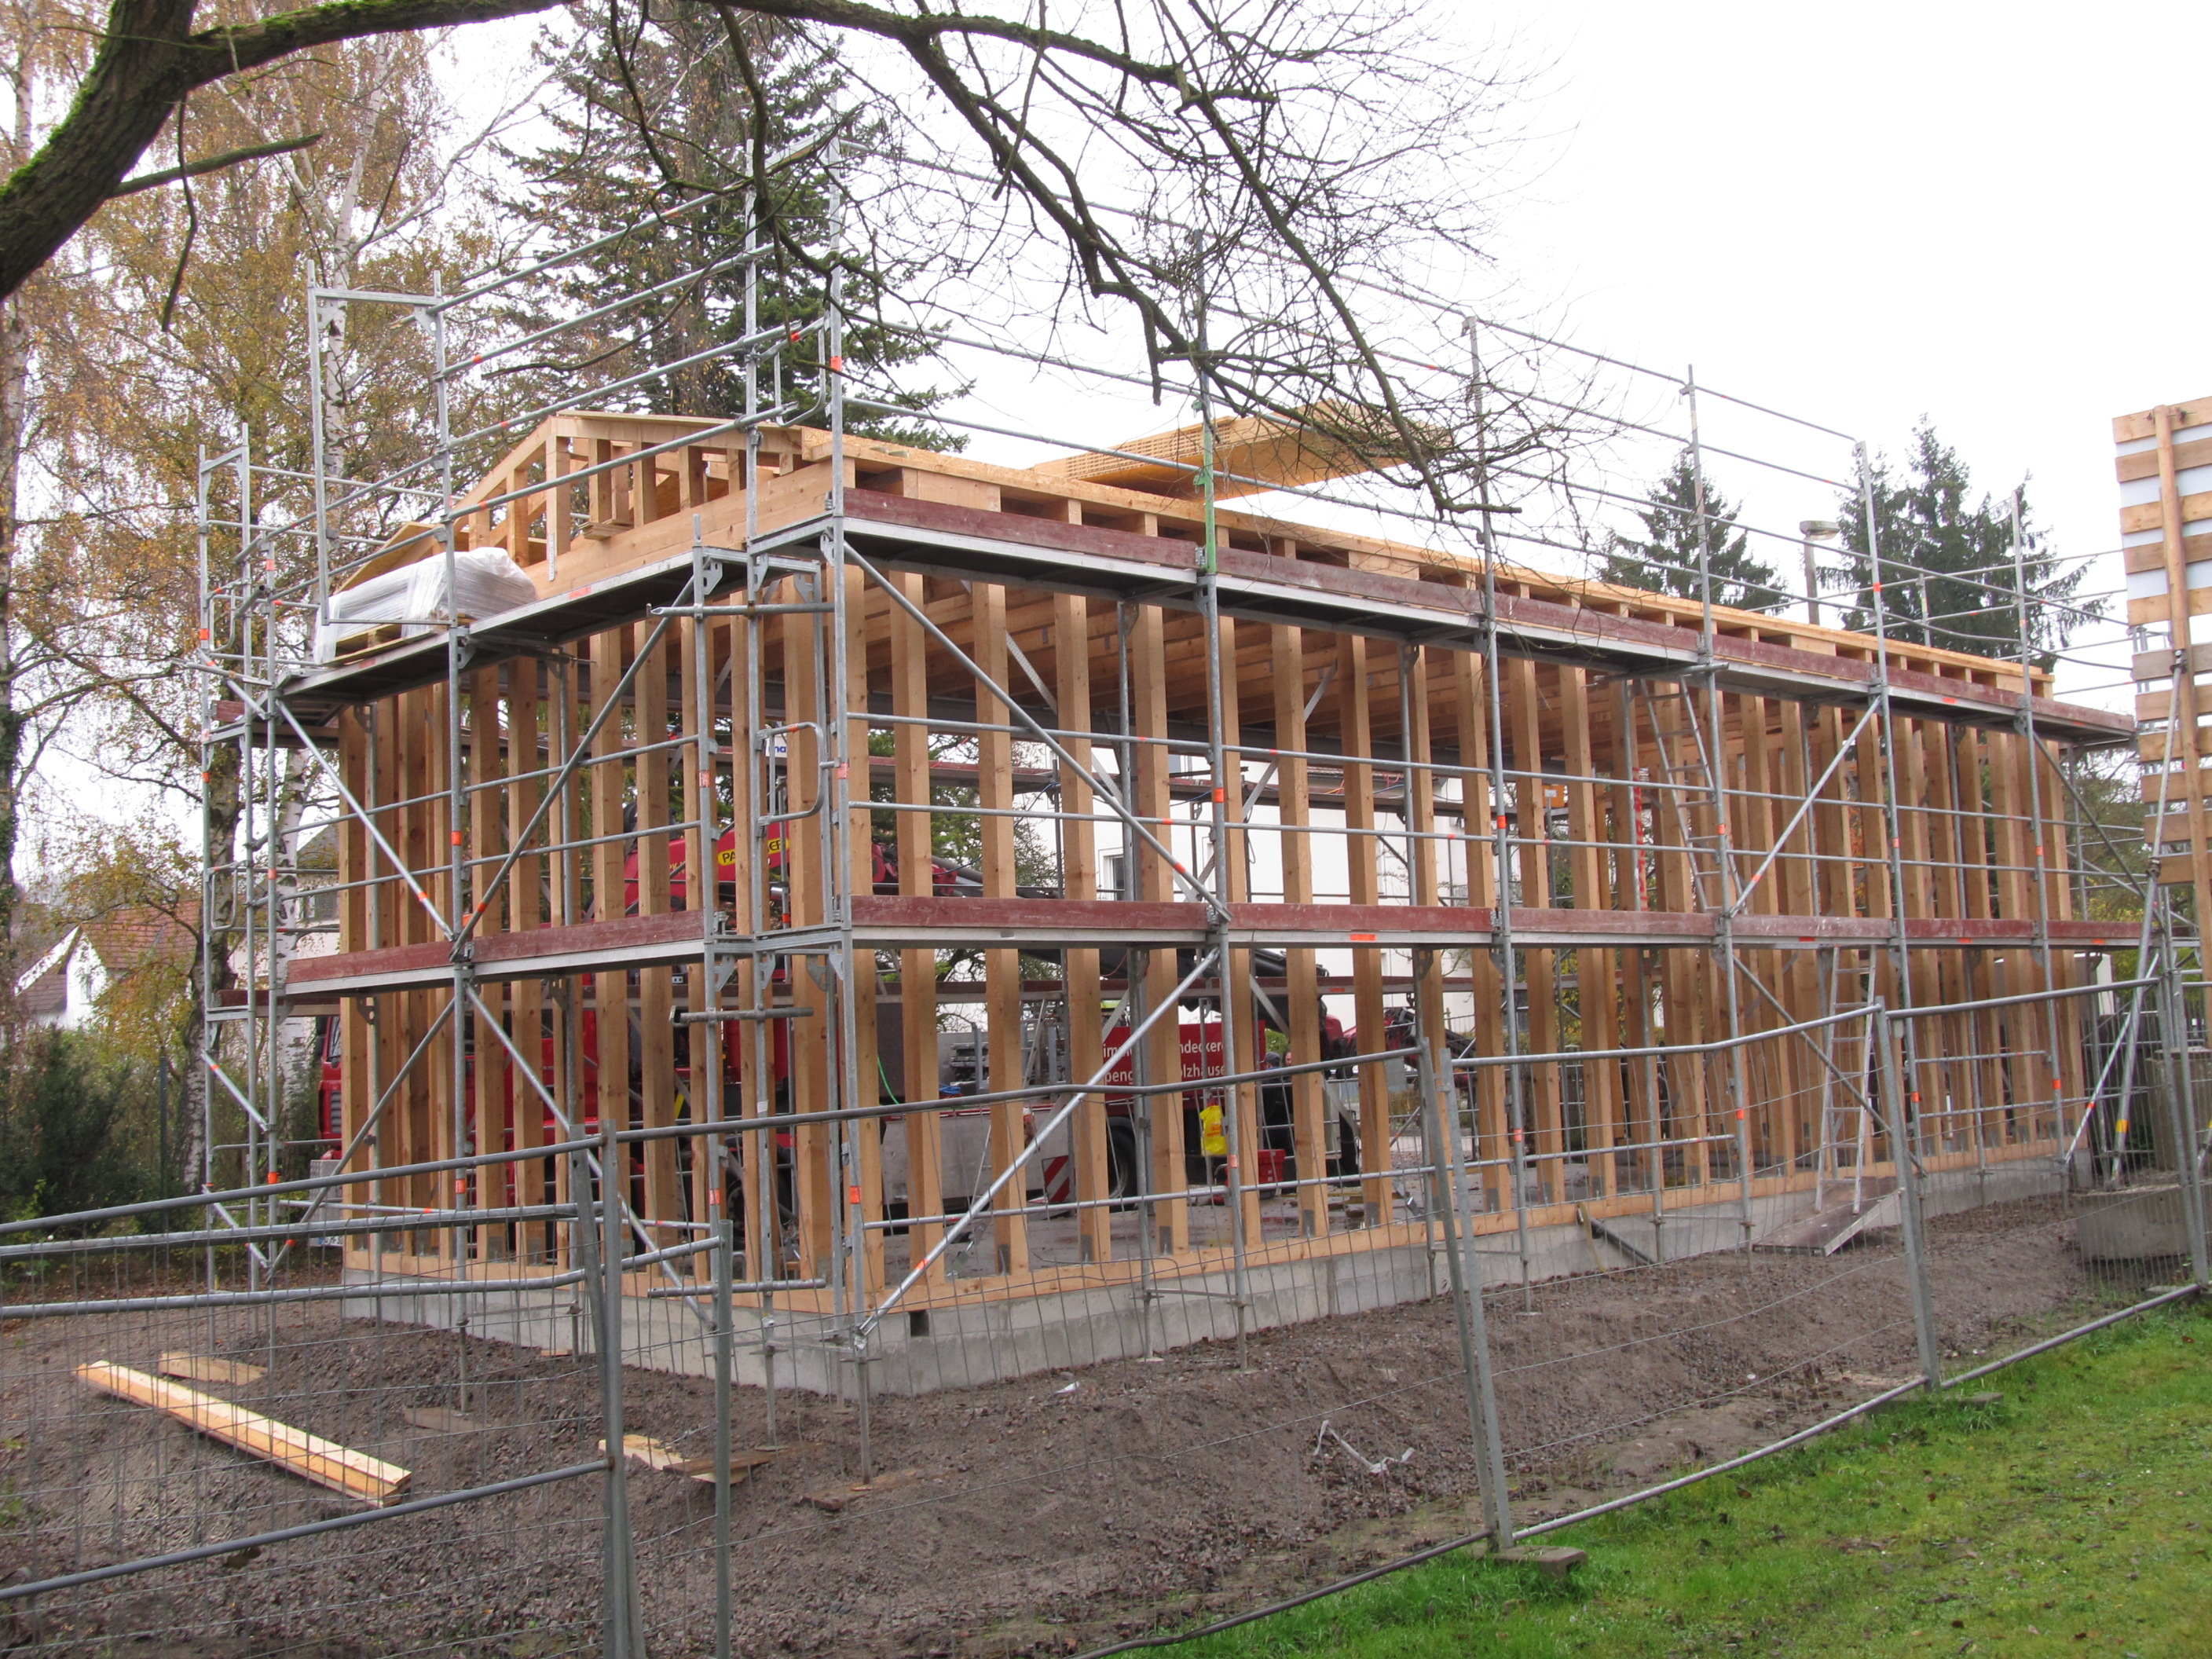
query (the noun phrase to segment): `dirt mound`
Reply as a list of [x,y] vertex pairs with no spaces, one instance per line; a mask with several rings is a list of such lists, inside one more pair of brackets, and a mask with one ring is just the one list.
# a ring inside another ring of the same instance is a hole
[[[856,1407],[811,1395],[778,1397],[775,1450],[734,1491],[733,1606],[744,1649],[893,1655],[1060,1646],[1212,1606],[1245,1603],[1467,1527],[1476,1476],[1451,1305],[1445,1298],[1255,1334],[1243,1372],[1224,1345],[872,1405],[874,1484],[859,1484]],[[1768,1440],[1915,1368],[1901,1253],[1893,1237],[1828,1257],[1731,1255],[1492,1293],[1486,1302],[1502,1419],[1523,1512],[1547,1513]],[[34,1613],[46,1643],[143,1629],[176,1633],[133,1650],[155,1655],[298,1652],[322,1659],[474,1638],[481,1653],[546,1654],[596,1624],[601,1482],[587,1478],[271,1548],[253,1562],[205,1562],[60,1597]],[[141,1408],[94,1399],[69,1373],[85,1358],[143,1365],[182,1340],[182,1321],[20,1321],[0,1366],[7,1486],[21,1508],[4,1541],[12,1569],[40,1577],[349,1511],[352,1507]],[[603,1430],[592,1362],[339,1317],[321,1304],[283,1308],[274,1343],[249,1312],[218,1316],[213,1346],[269,1368],[238,1401],[414,1470],[415,1497],[592,1460]],[[2064,1245],[2064,1207],[2055,1201],[1947,1218],[1931,1228],[1934,1288],[1948,1341],[1985,1346],[2093,1293]],[[714,1590],[712,1486],[632,1466],[633,1525],[653,1648],[672,1655],[710,1647]],[[704,1381],[640,1370],[625,1372],[625,1426],[694,1458],[712,1451],[712,1389]],[[763,1395],[740,1391],[735,1443],[769,1444]],[[210,1322],[191,1322],[204,1352]]]

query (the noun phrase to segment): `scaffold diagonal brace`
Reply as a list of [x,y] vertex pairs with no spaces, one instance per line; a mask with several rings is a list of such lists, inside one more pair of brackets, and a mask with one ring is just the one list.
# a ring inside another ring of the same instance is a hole
[[293,714],[289,706],[279,701],[276,705],[322,774],[331,781],[348,811],[359,819],[368,836],[404,879],[406,889],[448,939],[454,938],[453,933],[415,878],[412,871],[377,828],[368,811],[363,808]]
[[989,1209],[999,1193],[1035,1158],[1085,1097],[1102,1090],[1115,1070],[1168,1012],[1177,1009],[1185,993],[1217,963],[1219,950],[1208,948],[1197,960],[1190,972],[1141,1020],[1087,1082],[1072,1090],[1066,1098],[955,1223],[951,1224],[929,1251],[854,1329],[853,1340],[860,1344],[936,1261]]
[[1053,736],[1048,729],[1022,708],[1007,690],[991,678],[940,627],[862,556],[848,546],[843,556],[920,625],[1065,765],[1082,774],[1130,832],[1164,859],[1180,881],[1206,907],[1217,923],[1226,924],[1231,919],[1227,908],[1211,889],[1176,860],[1171,850],[1153,836],[1142,819],[1121,802],[1119,793],[1079,761]]

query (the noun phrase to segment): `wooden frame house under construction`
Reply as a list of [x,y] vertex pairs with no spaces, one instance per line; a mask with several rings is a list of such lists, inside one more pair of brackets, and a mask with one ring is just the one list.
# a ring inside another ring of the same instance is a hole
[[[618,1252],[639,1350],[682,1365],[684,1319],[739,1310],[746,1376],[842,1388],[848,1364],[897,1388],[1121,1352],[1434,1291],[1440,1228],[1486,1237],[1486,1272],[1540,1273],[1781,1242],[1825,1249],[1876,1212],[1908,1138],[1924,1170],[1989,1196],[2063,1185],[2109,1082],[2110,1018],[2083,996],[2136,930],[2083,915],[2070,757],[2136,737],[2127,717],[2054,701],[2039,670],[1509,565],[1486,529],[1473,556],[1296,523],[1226,503],[1358,471],[1358,460],[1291,420],[1224,420],[1024,469],[850,434],[834,302],[819,323],[744,335],[747,415],[696,420],[559,404],[469,486],[438,401],[440,481],[361,484],[331,466],[318,367],[313,507],[284,524],[254,497],[301,486],[239,450],[201,469],[208,775],[236,780],[237,811],[209,820],[205,914],[235,945],[207,983],[210,1108],[241,1109],[245,1181],[276,1178],[287,1018],[319,1012],[337,1031],[327,1168],[361,1178],[338,1208],[422,1210],[420,1230],[344,1243],[364,1312],[443,1322],[502,1296],[515,1340],[567,1345],[565,1285]],[[303,779],[330,807],[335,936],[319,938],[287,867],[283,791]],[[414,307],[449,383],[444,318],[495,284],[450,298],[310,291],[310,315],[372,301]],[[1063,1340],[985,1355],[975,1333],[1024,1325]],[[817,351],[811,392],[777,357]]]
[[[283,994],[338,1018],[347,1168],[412,1165],[620,1129],[665,1132],[626,1150],[639,1292],[696,1285],[709,1259],[695,1242],[726,1202],[739,1207],[741,1277],[794,1311],[869,1310],[906,1277],[900,1310],[1182,1278],[1421,1243],[1431,1226],[1407,1164],[1407,1067],[1331,1049],[1328,999],[1348,1000],[1358,1054],[1412,1031],[1448,1075],[1455,1057],[1711,1044],[1811,1023],[1872,998],[1920,1006],[2077,987],[2127,938],[2075,913],[2065,750],[2130,737],[2125,718],[2053,702],[2016,665],[1718,609],[1459,556],[1213,507],[1213,559],[1188,470],[1145,469],[1127,449],[1024,471],[813,429],[582,412],[547,420],[455,507],[453,551],[503,550],[538,594],[450,638],[360,636],[280,686],[285,738],[316,744],[342,782],[337,949],[289,962]],[[1529,1231],[1723,1207],[1750,1231],[1887,1171],[1887,1136],[1864,1113],[1865,1031],[1837,1024],[1720,1051],[1461,1070],[1460,1117],[1482,1230]],[[1270,1123],[1264,1078],[1214,1092],[1236,1144],[1194,1184],[1176,1015],[1156,1020],[1117,1079],[1146,1132],[1143,1177],[1115,1172],[1106,1090],[1075,1103],[1048,1203],[1008,1180],[953,1252],[946,1199],[981,1190],[942,1158],[940,1009],[979,1006],[990,1172],[1009,1170],[1045,1115],[1110,1048],[1108,1008],[1175,1004],[1237,1009],[1217,1071],[1254,1073],[1274,1030],[1288,1122]],[[1911,1054],[1924,1159],[1936,1168],[2050,1159],[2076,1127],[2089,1085],[2076,1004],[2059,1001],[1924,1023]],[[429,1231],[356,1271],[500,1279],[563,1255],[556,1227],[490,1220]],[[521,1163],[501,1193],[456,1176],[452,1203],[523,1212],[565,1194],[568,1164]],[[361,574],[447,556],[442,537],[406,532]],[[1261,466],[1267,434],[1222,433],[1223,471]],[[884,1120],[903,1137],[903,1193],[886,1206]],[[434,1205],[443,1176],[392,1181],[384,1202]],[[715,1137],[699,1125],[780,1114],[788,1131]],[[949,884],[936,839],[951,822],[969,856]]]

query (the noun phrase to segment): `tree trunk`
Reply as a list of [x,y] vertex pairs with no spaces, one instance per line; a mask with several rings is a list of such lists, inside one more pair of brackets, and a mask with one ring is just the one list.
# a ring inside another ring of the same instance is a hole
[[[0,1024],[12,1029],[16,970],[13,925],[16,893],[13,857],[19,832],[17,776],[21,749],[21,719],[15,708],[12,600],[17,544],[21,465],[25,439],[30,356],[27,326],[21,305],[11,297],[0,301]],[[21,163],[28,148],[35,82],[32,51],[20,45],[11,89],[15,116],[6,159],[11,168]]]
[[18,784],[22,722],[15,697],[15,659],[13,646],[12,590],[18,535],[19,486],[29,364],[25,327],[20,307],[11,301],[0,302],[0,1007],[12,1008],[16,972],[13,927],[16,894],[14,859],[18,836]]

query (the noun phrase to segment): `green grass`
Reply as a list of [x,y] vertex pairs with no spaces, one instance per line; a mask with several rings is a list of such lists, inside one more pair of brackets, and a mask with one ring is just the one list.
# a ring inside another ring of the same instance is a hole
[[1955,1396],[1894,1406],[1792,1453],[1539,1542],[1579,1545],[1590,1559],[1565,1587],[1520,1566],[1450,1557],[1292,1612],[1171,1650],[1181,1659],[1254,1659],[1261,1655],[1342,1655],[1376,1659],[1470,1654],[1523,1659],[1568,1656],[1979,1655],[2019,1659],[2091,1653],[2205,1659],[2212,1645],[2212,1317],[2185,1305],[2117,1327],[1978,1385],[2004,1393],[1998,1405],[1971,1407]]

